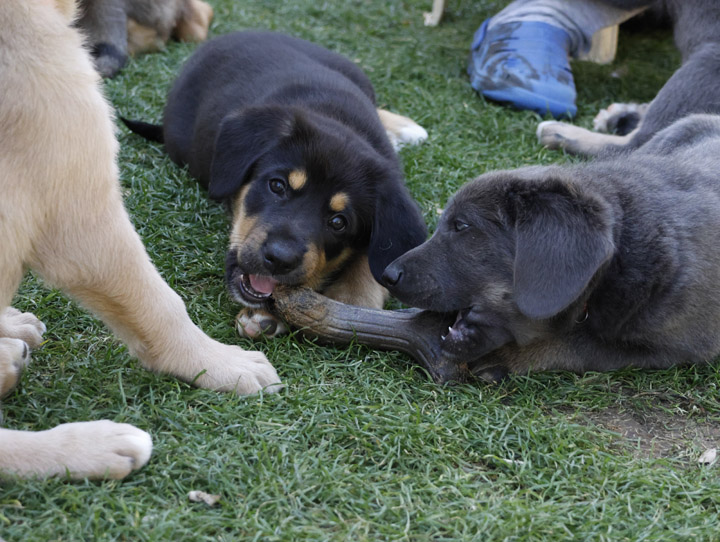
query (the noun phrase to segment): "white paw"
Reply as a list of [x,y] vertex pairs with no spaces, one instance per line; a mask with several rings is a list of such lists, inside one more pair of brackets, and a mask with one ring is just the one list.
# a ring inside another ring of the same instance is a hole
[[276,371],[264,354],[258,351],[247,351],[237,346],[226,345],[218,342],[214,342],[214,349],[208,353],[212,358],[212,362],[205,364],[206,370],[195,379],[195,385],[205,388],[218,391],[235,392],[242,395],[256,394],[261,391],[268,393],[280,391],[283,387]]
[[263,336],[268,338],[278,336],[287,333],[288,329],[284,323],[268,312],[262,309],[245,308],[240,311],[236,317],[236,327],[240,336],[254,339]]
[[0,338],[0,397],[4,396],[16,386],[24,369],[30,361],[30,351],[28,346],[23,340],[12,338]]
[[565,139],[562,135],[562,130],[566,124],[562,122],[549,120],[550,121],[544,121],[539,123],[536,132],[537,139],[542,145],[552,149],[560,148],[562,139]]
[[22,340],[31,348],[37,348],[42,342],[42,337],[46,330],[46,327],[37,317],[30,313],[23,313],[12,307],[7,307],[0,315],[0,337],[8,337]]
[[129,424],[117,423],[107,420],[69,423],[36,434],[37,438],[42,440],[39,447],[27,461],[33,466],[34,473],[46,476],[57,475],[62,476],[66,474],[75,479],[87,478],[94,479],[120,479],[145,465],[149,459],[152,451],[152,439],[148,433]]
[[394,149],[397,151],[407,145],[416,145],[421,143],[428,138],[428,133],[423,127],[411,121],[410,124],[404,125],[392,132],[388,131],[387,134],[390,141]]
[[605,109],[600,110],[594,118],[593,121],[593,130],[596,131],[606,133],[608,132],[608,120],[611,116],[609,110],[613,105]]
[[613,103],[606,108],[599,111],[593,121],[593,130],[608,133],[613,131],[617,128],[620,117],[628,115],[636,115],[641,119],[647,110],[649,104],[645,103],[641,104],[633,103]]

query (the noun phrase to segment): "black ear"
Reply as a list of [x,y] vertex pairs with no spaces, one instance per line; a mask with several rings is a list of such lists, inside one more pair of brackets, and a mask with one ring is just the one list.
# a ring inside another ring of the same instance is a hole
[[414,202],[402,181],[384,183],[379,188],[375,204],[375,212],[368,252],[368,257],[370,269],[374,277],[378,282],[382,283],[381,277],[385,268],[393,261],[408,251],[424,242],[427,237],[427,229],[418,205]]
[[583,291],[602,264],[612,257],[615,248],[612,237],[612,213],[607,203],[595,197],[573,191],[559,182],[555,182],[553,186],[541,188],[537,191],[511,195],[516,201],[516,248],[514,266],[514,290],[515,300],[521,312],[530,318],[541,319],[552,317],[570,305]]
[[280,140],[291,135],[295,128],[296,117],[293,110],[277,106],[250,107],[238,112],[231,113],[222,120],[215,141],[208,191],[211,198],[218,200],[223,200],[236,193],[249,178],[254,164],[262,156],[278,144]]

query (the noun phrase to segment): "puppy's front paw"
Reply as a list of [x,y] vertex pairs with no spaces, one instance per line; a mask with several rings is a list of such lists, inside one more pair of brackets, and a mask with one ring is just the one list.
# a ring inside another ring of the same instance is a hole
[[12,307],[7,307],[0,315],[0,337],[15,338],[25,342],[31,348],[37,348],[42,342],[42,337],[46,330],[46,326],[35,316],[31,313],[24,313]]
[[36,434],[38,439],[42,439],[42,448],[37,448],[38,452],[28,462],[35,472],[28,473],[44,476],[63,475],[68,473],[71,478],[78,479],[120,479],[146,464],[152,452],[152,439],[148,433],[128,424],[117,423],[107,420],[100,421],[69,423]]
[[245,308],[240,311],[236,317],[236,327],[240,336],[255,339],[263,336],[269,338],[281,335],[287,333],[287,328],[285,324],[267,311],[260,309]]
[[557,121],[544,121],[538,124],[536,133],[539,143],[550,149],[561,149],[566,148],[571,130],[576,127],[572,125]]
[[241,395],[255,394],[261,391],[268,393],[280,391],[283,387],[276,371],[264,354],[258,351],[247,351],[237,346],[232,346],[213,341],[214,347],[206,353],[210,358],[207,363],[203,363],[204,371],[195,378],[194,384],[201,387],[218,391],[235,392]]
[[23,340],[12,338],[0,338],[0,397],[2,397],[14,389],[19,380],[23,370],[28,364],[30,360],[30,350],[27,344]]

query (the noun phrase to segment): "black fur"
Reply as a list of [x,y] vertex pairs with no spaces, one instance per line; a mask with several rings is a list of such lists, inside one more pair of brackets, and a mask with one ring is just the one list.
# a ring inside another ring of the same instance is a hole
[[[324,250],[328,261],[350,246],[357,254],[367,253],[372,274],[378,279],[388,263],[426,239],[426,229],[419,210],[403,183],[400,164],[377,114],[373,88],[364,73],[349,60],[306,41],[271,32],[239,32],[220,37],[201,46],[185,66],[170,91],[163,118],[162,131],[167,152],[176,163],[186,166],[215,200],[231,200],[246,186],[245,211],[269,232],[263,250],[251,255],[238,254],[238,264],[250,273],[266,273],[286,283],[302,282],[297,273],[281,272],[305,253],[308,241]],[[349,208],[343,212],[348,227],[341,234],[329,228],[328,200],[339,191],[349,196]],[[307,173],[307,185],[298,192],[287,187],[290,172],[299,170]],[[154,134],[152,125],[128,122],[130,129],[146,136]],[[279,179],[287,189],[280,195],[267,188]]]
[[694,115],[660,132],[640,149],[625,156],[582,165],[534,167],[485,174],[462,188],[448,205],[432,238],[392,263],[383,276],[392,294],[410,305],[441,312],[460,311],[444,342],[446,352],[476,365],[476,371],[500,367],[513,372],[561,368],[574,371],[609,370],[627,366],[662,368],[678,363],[711,361],[720,351],[720,255],[716,246],[720,235],[720,116]]

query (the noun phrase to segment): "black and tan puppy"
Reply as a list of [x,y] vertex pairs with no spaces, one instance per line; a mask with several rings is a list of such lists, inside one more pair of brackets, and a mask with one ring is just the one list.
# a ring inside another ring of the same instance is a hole
[[391,261],[426,239],[426,229],[420,212],[404,185],[400,164],[386,130],[400,141],[422,139],[425,131],[407,118],[376,110],[373,88],[364,73],[349,60],[307,41],[269,32],[239,32],[217,38],[200,47],[186,65],[170,91],[161,126],[127,121],[129,127],[147,138],[164,141],[168,154],[177,164],[186,165],[214,199],[229,201],[234,216],[226,267],[228,285],[233,298],[247,307],[238,317],[239,331],[249,336],[279,334],[284,328],[264,310],[277,283],[308,286],[344,303],[381,308],[387,292],[376,280]]
[[449,203],[432,238],[392,263],[382,275],[391,293],[410,305],[441,312],[459,312],[456,321],[444,337],[444,350],[450,355],[474,364],[474,371],[494,375],[532,370],[604,371],[630,366],[662,369],[676,363],[711,361],[720,351],[720,256],[716,246],[720,235],[720,116],[698,115],[677,122],[630,155],[582,165],[535,167],[489,173],[464,186]]

